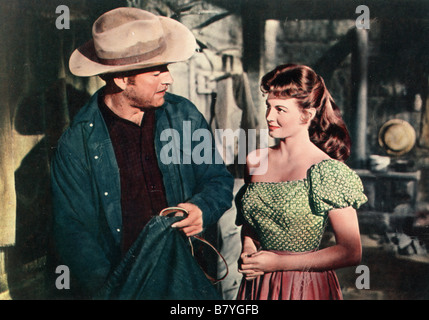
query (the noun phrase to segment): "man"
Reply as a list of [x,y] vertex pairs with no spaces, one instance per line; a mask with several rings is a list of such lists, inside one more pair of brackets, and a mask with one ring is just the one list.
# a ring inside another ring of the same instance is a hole
[[[177,21],[134,8],[118,8],[103,14],[93,24],[93,39],[74,51],[70,59],[69,66],[72,73],[78,76],[90,76],[99,75],[106,83],[81,110],[60,140],[52,164],[52,181],[54,201],[54,235],[59,254],[86,292],[93,294],[100,288],[128,250],[148,221],[162,209],[168,206],[178,206],[188,210],[188,216],[172,226],[182,230],[188,237],[200,233],[206,227],[217,222],[221,215],[231,206],[233,179],[224,166],[215,162],[216,149],[212,140],[212,162],[207,164],[168,163],[159,154],[168,143],[162,136],[163,131],[174,129],[184,138],[183,121],[190,122],[192,131],[209,128],[206,121],[191,102],[184,98],[166,92],[173,80],[168,70],[168,64],[189,59],[195,51],[196,41],[191,32]],[[179,147],[178,152],[183,156],[184,148]]]

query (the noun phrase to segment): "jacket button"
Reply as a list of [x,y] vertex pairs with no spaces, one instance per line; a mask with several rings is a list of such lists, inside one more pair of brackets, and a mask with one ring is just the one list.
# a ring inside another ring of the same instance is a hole
[[120,228],[117,228],[116,231],[119,232],[120,232]]
[[107,196],[108,196],[108,192],[105,192],[104,195]]
[[97,160],[99,157],[97,156],[93,156],[95,157],[93,158]]

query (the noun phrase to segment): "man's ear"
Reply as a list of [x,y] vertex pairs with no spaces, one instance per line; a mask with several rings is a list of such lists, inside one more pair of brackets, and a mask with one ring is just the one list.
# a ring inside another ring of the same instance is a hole
[[113,80],[116,86],[120,88],[121,90],[125,90],[126,87],[128,83],[127,78],[128,77],[116,77],[114,78],[113,79]]

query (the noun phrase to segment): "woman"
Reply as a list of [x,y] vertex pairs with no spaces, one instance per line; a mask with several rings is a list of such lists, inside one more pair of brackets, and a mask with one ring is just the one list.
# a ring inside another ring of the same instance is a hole
[[[360,178],[344,162],[350,154],[350,137],[337,107],[325,86],[323,79],[307,66],[287,64],[278,66],[262,78],[261,90],[268,95],[266,117],[270,136],[279,140],[277,145],[264,150],[257,150],[248,155],[246,183],[241,193],[241,213],[239,219],[243,225],[243,242],[240,266],[240,271],[244,276],[237,299],[276,300],[301,299],[308,300],[342,299],[342,295],[334,269],[359,264],[361,257],[361,244],[356,209],[367,201]],[[336,244],[330,247],[318,250],[321,240],[328,219],[335,234]],[[257,169],[261,161],[268,161],[267,170],[259,175]],[[263,159],[256,163],[254,159]]]

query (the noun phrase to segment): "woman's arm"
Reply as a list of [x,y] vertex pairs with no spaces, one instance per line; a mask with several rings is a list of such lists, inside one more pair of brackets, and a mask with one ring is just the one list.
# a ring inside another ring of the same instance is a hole
[[359,264],[361,259],[362,250],[361,245],[359,228],[356,210],[351,207],[340,209],[330,210],[329,217],[335,236],[336,244],[330,247],[317,251],[303,254],[293,255],[279,255],[273,252],[267,251],[260,251],[249,256],[243,256],[241,268],[245,273],[251,270],[254,272],[266,272],[296,270],[311,271],[320,271],[345,267]]
[[246,280],[252,280],[259,276],[263,275],[264,271],[248,268],[247,267],[244,263],[245,260],[258,252],[258,249],[254,241],[251,237],[247,236],[244,236],[242,242],[242,252],[240,256],[239,267],[238,271],[243,274]]
[[243,262],[243,259],[257,253],[260,246],[259,241],[256,240],[257,236],[252,227],[245,221],[242,226],[241,234],[242,240],[242,252],[240,256],[239,265],[238,271],[243,274],[246,280],[253,280],[258,276],[263,275],[264,272],[248,269],[243,270],[241,267]]

